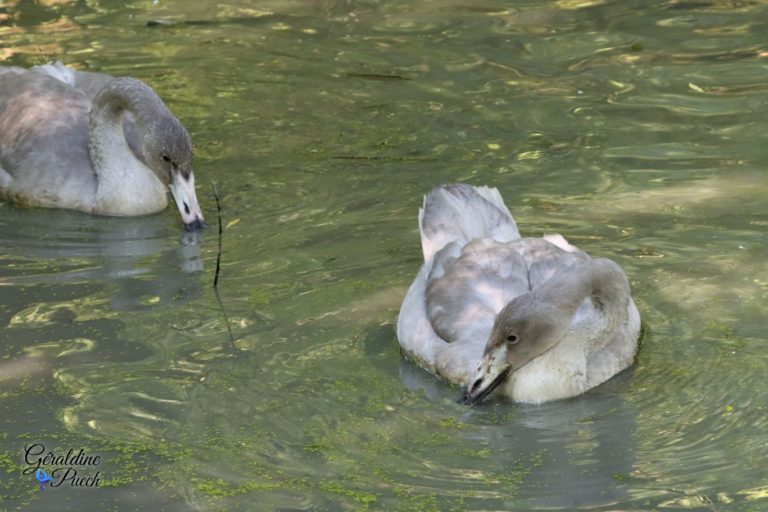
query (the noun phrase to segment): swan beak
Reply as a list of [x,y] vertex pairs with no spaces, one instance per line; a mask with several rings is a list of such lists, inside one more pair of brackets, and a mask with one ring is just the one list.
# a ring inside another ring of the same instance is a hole
[[465,405],[470,405],[481,401],[495,390],[498,386],[504,382],[510,371],[510,366],[506,358],[506,346],[503,344],[491,352],[487,352],[483,357],[477,370],[460,402]]
[[174,171],[172,173],[172,181],[169,187],[172,195],[175,201],[185,226],[185,231],[195,231],[205,227],[205,222],[196,196],[194,176],[191,172],[186,179],[181,172]]

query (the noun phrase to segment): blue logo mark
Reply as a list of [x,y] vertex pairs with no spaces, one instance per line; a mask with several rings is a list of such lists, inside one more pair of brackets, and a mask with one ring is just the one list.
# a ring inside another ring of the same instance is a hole
[[43,490],[45,489],[45,484],[53,480],[51,476],[49,476],[45,470],[41,469],[37,469],[36,473],[36,477],[40,485],[40,489]]

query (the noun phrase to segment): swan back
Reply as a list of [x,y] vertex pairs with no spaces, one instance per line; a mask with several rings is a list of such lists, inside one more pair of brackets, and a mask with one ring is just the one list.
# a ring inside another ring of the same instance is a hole
[[20,72],[0,75],[0,188],[6,197],[32,205],[68,207],[87,210],[91,204],[96,185],[95,174],[91,166],[88,148],[88,116],[90,101],[83,93],[42,73]]

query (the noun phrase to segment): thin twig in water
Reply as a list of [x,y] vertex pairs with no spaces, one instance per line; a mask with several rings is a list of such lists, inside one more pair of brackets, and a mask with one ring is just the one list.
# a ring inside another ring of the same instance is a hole
[[222,252],[222,245],[223,231],[221,213],[221,208],[218,194],[214,183],[212,181],[211,184],[217,208],[218,230],[218,244],[216,264],[213,286],[216,298],[224,318],[229,338],[229,342],[232,349],[236,351],[237,350],[228,315],[226,311],[218,289],[218,283],[220,272],[220,267]]
[[213,286],[216,289],[218,285],[219,276],[220,272],[220,264],[222,252],[222,236],[223,232],[221,214],[221,208],[218,194],[214,183],[212,181],[211,184],[217,208],[218,230],[218,246],[214,279]]
[[405,76],[397,74],[383,73],[346,73],[346,76],[350,78],[357,78],[375,80],[412,80]]

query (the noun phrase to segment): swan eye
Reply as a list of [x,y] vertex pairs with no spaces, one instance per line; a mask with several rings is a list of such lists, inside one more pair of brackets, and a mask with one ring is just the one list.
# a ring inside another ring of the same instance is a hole
[[160,157],[166,162],[171,162],[171,158],[167,155],[164,154]]
[[516,344],[519,340],[517,335],[513,334],[506,336],[506,341],[511,344]]

